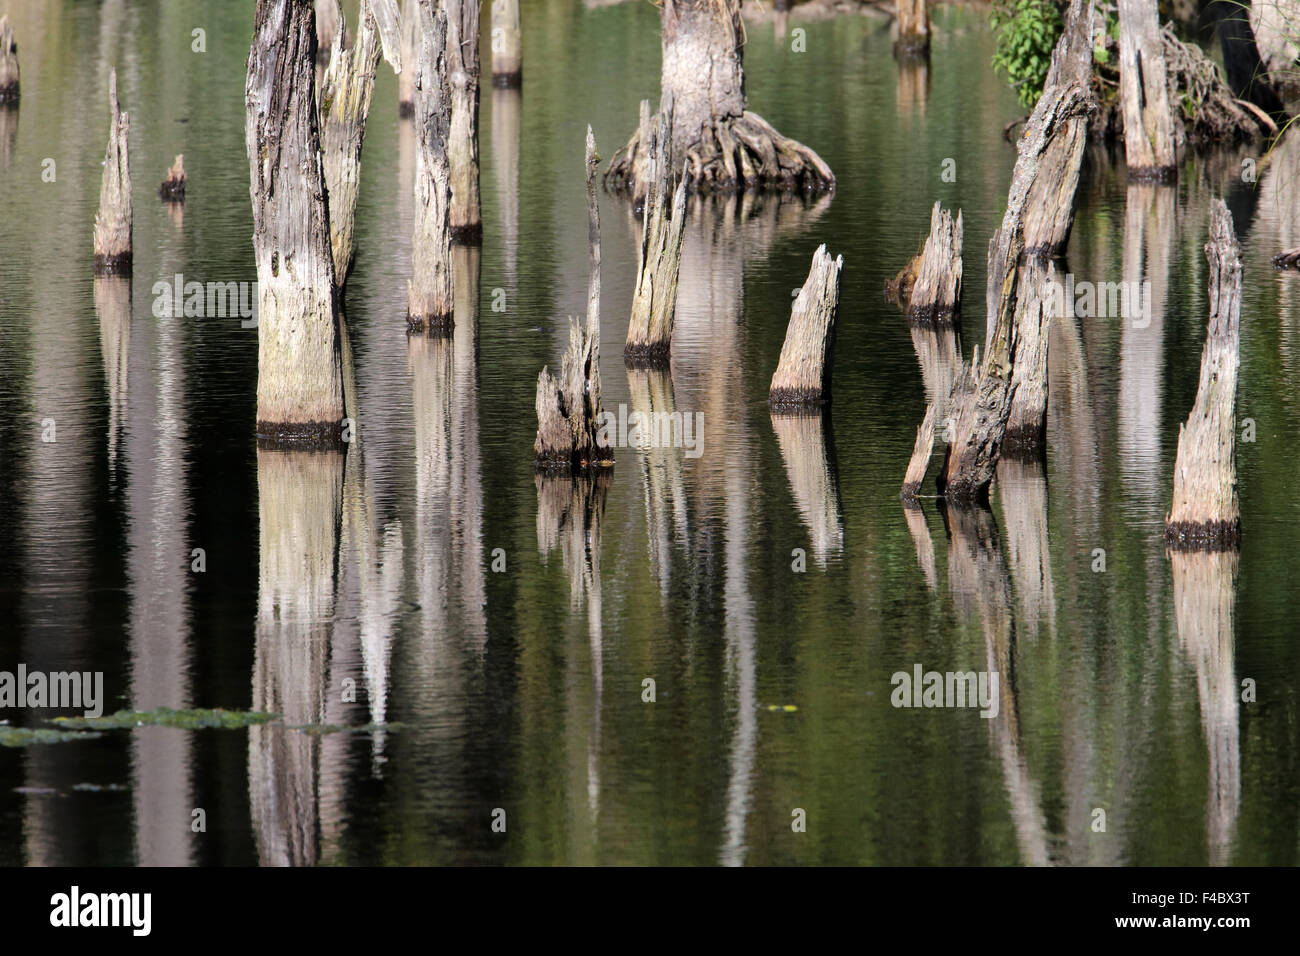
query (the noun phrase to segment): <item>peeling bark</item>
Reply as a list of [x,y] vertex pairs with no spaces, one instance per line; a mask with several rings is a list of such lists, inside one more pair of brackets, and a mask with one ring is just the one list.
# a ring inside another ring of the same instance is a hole
[[797,409],[829,403],[831,398],[831,376],[836,316],[843,256],[832,260],[823,243],[815,252],[808,277],[794,303],[779,361],[769,389],[769,405],[774,409]]
[[94,227],[95,271],[100,274],[128,274],[132,268],[132,235],[133,217],[128,148],[130,121],[128,113],[120,110],[117,92],[116,70],[110,72],[109,98],[111,117],[110,131],[101,183],[100,204]]

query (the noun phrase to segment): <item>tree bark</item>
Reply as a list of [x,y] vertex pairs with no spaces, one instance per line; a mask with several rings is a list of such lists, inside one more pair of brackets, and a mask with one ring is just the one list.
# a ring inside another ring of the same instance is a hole
[[927,0],[896,0],[896,16],[898,27],[898,35],[895,45],[895,51],[899,56],[926,58],[930,53],[930,23]]
[[936,202],[932,209],[930,230],[916,269],[916,277],[908,294],[908,320],[913,326],[934,327],[953,324],[959,313],[963,270],[962,250],[963,236],[963,221],[960,209],[955,219]]
[[1240,522],[1235,465],[1235,407],[1239,354],[1239,313],[1241,294],[1241,269],[1238,246],[1226,204],[1216,199],[1213,204],[1209,243],[1204,247],[1209,271],[1210,314],[1196,398],[1186,423],[1180,427],[1174,474],[1173,502],[1164,527],[1167,548],[1188,550],[1222,550],[1236,547],[1240,539]]
[[448,26],[445,13],[440,6],[435,14],[431,0],[418,0],[421,40],[415,74],[415,109],[416,157],[414,229],[412,249],[413,279],[408,282],[408,330],[448,336],[454,329],[454,286],[451,253],[451,170],[448,148],[452,114],[447,55]]
[[1156,0],[1119,0],[1120,50],[1120,92],[1124,126],[1126,159],[1130,176],[1156,180],[1171,180],[1176,177],[1176,163],[1173,118],[1168,97],[1168,80]]
[[0,105],[18,103],[20,95],[20,73],[17,46],[15,36],[7,15],[0,18]]
[[795,301],[779,361],[770,386],[769,405],[774,409],[798,409],[829,403],[831,396],[831,376],[836,316],[843,256],[832,260],[824,244],[816,250],[808,277]]
[[259,363],[257,429],[260,442],[271,445],[292,444],[334,445],[341,441],[344,410],[339,326],[334,289],[333,263],[315,95],[314,61],[316,52],[313,8],[308,0],[259,0],[246,82],[246,145],[250,163],[255,255],[259,287]]
[[110,72],[109,96],[111,116],[110,131],[101,183],[100,202],[94,229],[95,271],[100,274],[128,274],[132,267],[132,235],[133,217],[128,148],[130,122],[128,113],[120,110],[117,92],[116,70]]
[[479,46],[480,0],[443,0],[448,22],[447,43],[447,58],[451,97],[450,161],[452,194],[451,223],[453,242],[478,244],[483,239],[479,189],[479,144],[478,140],[480,63]]
[[511,88],[520,86],[522,78],[522,37],[520,19],[519,0],[492,0],[491,17],[492,26],[493,84],[495,88]]
[[923,484],[933,450],[934,432],[936,416],[936,406],[932,403],[927,406],[927,410],[922,422],[918,428],[913,450],[905,475],[900,495],[905,501],[915,499]]

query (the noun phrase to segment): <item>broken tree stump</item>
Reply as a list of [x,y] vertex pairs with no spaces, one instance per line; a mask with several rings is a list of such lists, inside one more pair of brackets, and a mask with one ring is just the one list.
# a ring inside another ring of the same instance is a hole
[[900,495],[905,501],[915,499],[923,484],[929,465],[933,449],[936,406],[932,403],[927,406],[927,410],[922,422],[918,428],[913,450],[905,475]]
[[259,295],[257,429],[259,444],[331,446],[341,444],[344,412],[340,335],[315,93],[315,28],[313,7],[305,0],[258,0],[253,40],[246,67],[246,147],[250,165],[255,254]]
[[519,0],[491,0],[493,84],[494,88],[514,88],[521,86],[522,74],[522,35],[520,21]]
[[0,105],[18,103],[20,96],[20,75],[17,44],[11,24],[7,15],[0,18]]
[[100,274],[126,274],[132,270],[132,231],[133,217],[128,149],[130,120],[127,112],[121,110],[118,100],[116,70],[110,71],[109,94],[111,117],[110,131],[101,182],[100,202],[94,228],[95,271]]
[[[634,366],[662,365],[668,362],[675,312],[685,217],[686,185],[684,177],[679,181],[674,193],[671,148],[671,119],[660,112],[655,123],[657,130],[648,133],[649,189],[644,207],[636,283],[624,353],[625,362]],[[642,122],[651,123],[649,101],[642,100]]]
[[399,49],[401,25],[396,0],[361,0],[359,29],[352,48],[345,50],[341,44],[346,23],[340,11],[334,51],[320,85],[321,131],[324,170],[329,208],[335,283],[342,288],[352,267],[355,253],[354,224],[360,177],[361,152],[372,98],[375,76],[381,54],[399,75],[402,68]]
[[778,364],[769,389],[769,406],[774,410],[797,410],[828,403],[831,398],[831,376],[836,316],[843,256],[832,260],[823,243],[815,252],[808,277],[795,300]]
[[415,76],[414,65],[418,57],[421,39],[420,18],[418,10],[418,0],[403,0],[401,16],[402,32],[401,62],[409,66],[398,75],[399,106],[399,118],[408,118],[414,116]]
[[1168,97],[1168,79],[1156,0],[1118,0],[1120,35],[1120,90],[1126,160],[1130,176],[1141,179],[1170,181],[1176,178],[1176,155],[1172,112]]
[[479,184],[479,144],[478,140],[480,59],[479,48],[480,0],[441,0],[448,21],[447,44],[448,75],[451,94],[451,125],[449,139],[452,199],[451,214],[452,240],[459,243],[476,244],[482,241],[482,229]]
[[178,154],[159,188],[160,198],[168,202],[184,202],[187,178],[184,170],[183,159],[183,154]]
[[1235,465],[1235,408],[1239,353],[1239,312],[1241,296],[1241,266],[1230,214],[1222,200],[1215,199],[1212,208],[1210,238],[1204,249],[1208,265],[1210,313],[1196,399],[1186,423],[1180,427],[1174,474],[1173,502],[1165,524],[1166,547],[1184,550],[1226,550],[1239,545],[1240,522]]
[[446,47],[449,32],[446,15],[440,5],[435,15],[431,0],[417,0],[420,37],[415,72],[415,125],[416,143],[415,202],[412,251],[413,279],[408,280],[408,303],[407,324],[410,331],[449,336],[454,328],[454,285],[451,252],[451,171],[448,150],[452,106],[448,81]]
[[[818,192],[833,189],[836,180],[828,165],[811,149],[778,133],[766,120],[746,109],[743,63],[744,30],[738,0],[662,0],[661,110],[672,104],[673,155],[686,162],[688,190],[731,192],[764,189],[782,189]],[[650,187],[645,177],[645,154],[648,147],[638,127],[627,144],[614,155],[604,177],[607,189],[631,192],[638,203]]]
[[915,269],[915,276],[908,294],[907,318],[911,325],[925,327],[935,327],[953,324],[959,313],[963,267],[962,253],[963,231],[962,212],[958,210],[956,220],[936,202],[932,209],[930,231]]
[[586,326],[576,318],[571,321],[569,345],[562,359],[560,377],[555,379],[545,366],[539,375],[535,404],[538,420],[538,430],[534,448],[536,470],[543,472],[578,474],[599,466],[608,467],[614,464],[613,449],[605,432],[599,364],[600,318],[600,246],[598,206],[595,191],[595,179],[599,162],[592,130],[588,126],[585,163],[588,206],[591,271]]
[[897,56],[911,58],[928,58],[930,50],[930,22],[928,8],[928,0],[896,0],[896,19],[898,27],[898,35],[894,45],[894,51]]

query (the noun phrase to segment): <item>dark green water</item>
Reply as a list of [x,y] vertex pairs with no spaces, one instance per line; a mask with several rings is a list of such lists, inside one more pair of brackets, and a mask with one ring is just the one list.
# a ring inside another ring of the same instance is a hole
[[[791,199],[691,207],[670,381],[626,372],[621,357],[635,268],[636,225],[624,200],[603,196],[603,402],[703,414],[703,455],[624,449],[590,522],[536,489],[531,463],[536,375],[567,343],[567,317],[586,308],[587,257],[581,150],[588,122],[606,158],[631,134],[640,98],[658,96],[657,10],[638,2],[591,10],[568,0],[525,0],[523,92],[482,92],[483,248],[457,253],[461,296],[453,343],[407,340],[404,318],[410,255],[412,139],[396,114],[396,79],[382,66],[364,152],[356,269],[346,290],[358,437],[345,456],[259,453],[253,440],[257,338],[235,318],[155,318],[153,283],[255,281],[242,96],[253,3],[10,2],[23,60],[22,109],[0,119],[0,669],[103,670],[107,708],[208,707],[277,711],[291,725],[398,726],[319,736],[275,724],[246,730],[119,729],[95,740],[0,750],[0,862],[7,864],[817,863],[1294,864],[1297,860],[1298,657],[1295,453],[1300,437],[1300,301],[1267,257],[1300,241],[1290,163],[1243,184],[1239,153],[1189,159],[1176,188],[1130,192],[1113,156],[1091,155],[1066,268],[1087,281],[1151,280],[1154,321],[1141,333],[1114,319],[1080,319],[1053,327],[1048,461],[1003,467],[989,517],[904,512],[896,494],[927,398],[917,348],[941,377],[944,355],[982,342],[985,249],[1001,214],[1015,154],[1000,132],[1020,111],[989,63],[993,44],[979,10],[941,9],[928,84],[898,71],[887,29],[865,17],[806,24],[806,54],[767,24],[750,24],[746,60],[750,108],[820,152],[839,177],[835,195],[810,206]],[[1206,316],[1204,244],[1212,196],[1228,198],[1244,248],[1240,417],[1256,421],[1256,441],[1237,445],[1244,543],[1238,560],[1173,565],[1160,544],[1178,429],[1192,403]],[[819,243],[845,258],[831,410],[825,423],[773,421],[764,403],[796,289]],[[960,343],[916,339],[880,289],[920,246],[935,199],[964,211],[966,307]],[[131,123],[136,265],[130,289],[92,283],[90,247],[107,126],[107,73],[113,64]],[[996,669],[1003,678],[997,719],[966,709],[894,709],[891,674]],[[182,217],[153,198],[176,152],[191,176]],[[38,727],[50,713],[7,710],[0,719]],[[191,52],[193,28],[206,29],[206,53]],[[1257,701],[1241,702],[1242,680],[1255,680]]]

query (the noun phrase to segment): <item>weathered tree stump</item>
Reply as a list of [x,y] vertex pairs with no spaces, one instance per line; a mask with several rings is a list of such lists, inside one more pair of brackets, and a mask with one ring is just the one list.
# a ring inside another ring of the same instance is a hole
[[449,140],[452,197],[451,216],[452,240],[459,243],[476,244],[482,241],[482,229],[479,184],[479,144],[478,139],[480,59],[479,48],[480,0],[442,0],[448,22],[447,45],[448,75],[451,93],[451,124]]
[[513,88],[521,85],[522,75],[522,35],[520,21],[519,0],[493,0],[491,9],[493,68],[493,86],[497,88]]
[[313,8],[307,0],[258,0],[246,85],[246,145],[249,158],[259,301],[258,329],[259,345],[257,424],[259,443],[266,445],[335,445],[341,442],[344,410],[340,337],[315,92],[315,29]]
[[408,281],[408,330],[438,335],[450,335],[454,328],[454,285],[451,252],[451,169],[448,146],[452,116],[446,49],[449,31],[445,12],[440,6],[435,14],[431,0],[418,0],[417,9],[421,38],[415,69],[415,124],[416,141],[415,206],[412,250],[413,279]]
[[930,232],[916,266],[915,277],[908,292],[907,309],[908,322],[915,326],[935,327],[953,324],[959,313],[963,270],[962,250],[963,234],[963,216],[959,209],[955,220],[937,201],[932,209]]
[[0,18],[0,105],[18,103],[20,96],[20,73],[17,46],[15,36],[7,15]]
[[929,56],[930,48],[930,21],[928,9],[928,0],[896,0],[896,19],[898,27],[898,34],[894,47],[895,54],[901,57],[918,58],[925,58]]
[[[832,189],[836,179],[827,164],[811,149],[781,135],[759,116],[746,110],[742,57],[744,30],[737,0],[663,0],[662,11],[661,111],[672,105],[673,155],[686,162],[688,187],[693,191],[742,191],[760,189],[798,189],[818,191]],[[615,154],[604,177],[607,188],[631,192],[638,203],[650,188],[645,172],[647,146],[638,127],[627,144]]]
[[586,147],[586,168],[591,266],[586,327],[576,318],[571,321],[569,346],[562,359],[560,377],[555,379],[545,366],[539,376],[535,404],[538,420],[538,431],[534,446],[535,466],[538,471],[576,474],[601,466],[613,466],[613,449],[603,433],[599,360],[600,323],[600,247],[598,207],[595,192],[595,178],[599,162],[592,130],[588,127]]
[[354,224],[360,177],[361,152],[372,98],[375,75],[381,55],[401,74],[400,46],[401,25],[396,0],[361,0],[360,23],[356,39],[351,48],[346,50],[342,46],[342,34],[346,25],[340,11],[336,45],[320,86],[321,126],[324,170],[329,208],[335,282],[342,288],[352,267],[355,253]]
[[1126,159],[1130,177],[1155,180],[1171,180],[1176,178],[1177,161],[1172,114],[1168,98],[1168,79],[1156,0],[1118,0],[1120,35],[1120,96],[1124,123]]
[[1209,271],[1210,313],[1196,399],[1186,423],[1180,427],[1174,474],[1173,502],[1165,524],[1166,547],[1187,550],[1222,550],[1236,547],[1240,539],[1240,522],[1235,465],[1235,407],[1239,352],[1239,311],[1241,295],[1241,269],[1238,246],[1227,207],[1221,200],[1213,201],[1209,243],[1204,247]]
[[932,403],[927,406],[927,410],[922,422],[918,428],[913,450],[905,475],[900,495],[905,500],[915,499],[922,487],[933,451],[934,431],[936,416],[936,406]]
[[95,271],[100,274],[127,274],[132,269],[132,233],[133,217],[128,148],[130,122],[128,113],[120,110],[117,92],[116,70],[110,72],[109,96],[111,116],[110,132],[102,176],[99,208],[94,227]]
[[823,243],[815,252],[808,277],[795,300],[778,364],[769,389],[769,406],[774,410],[798,410],[829,403],[831,398],[831,376],[836,316],[843,256],[832,260]]
[[648,101],[642,100],[642,123],[657,125],[657,129],[648,132],[649,191],[646,198],[638,256],[638,268],[624,357],[627,364],[646,366],[668,363],[675,312],[685,217],[686,183],[683,176],[674,193],[671,147],[671,117],[660,113],[652,121]]
[[185,198],[187,179],[183,163],[183,154],[178,154],[159,188],[160,198],[168,202],[183,202]]
[[413,67],[418,57],[421,39],[420,16],[418,12],[418,0],[403,0],[401,17],[402,31],[401,62],[408,65],[398,76],[399,106],[399,118],[408,118],[414,116],[415,74]]

